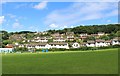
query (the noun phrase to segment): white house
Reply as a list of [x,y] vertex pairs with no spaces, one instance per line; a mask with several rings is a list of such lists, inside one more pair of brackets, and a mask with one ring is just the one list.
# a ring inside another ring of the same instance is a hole
[[25,45],[23,44],[19,44],[18,47],[25,47]]
[[108,41],[105,41],[106,46],[110,46],[112,42],[111,40],[106,40]]
[[48,43],[34,43],[32,44],[28,44],[25,46],[29,49],[33,48],[40,49],[48,48],[49,50],[50,46]]
[[75,48],[80,48],[80,44],[76,42],[72,44],[72,47]]
[[65,39],[63,38],[58,38],[60,37],[56,38],[53,38],[53,42],[65,42]]
[[15,50],[13,48],[0,48],[0,53],[11,53]]
[[86,44],[88,43],[84,42],[80,44],[80,47],[86,47]]
[[74,35],[67,35],[67,40],[73,41],[75,39]]
[[112,39],[112,45],[120,45],[120,38],[119,37],[115,37],[117,38]]
[[43,48],[47,49],[45,48],[49,49],[50,47],[51,46],[47,43],[40,43],[36,45],[35,48],[40,49],[45,49]]
[[82,33],[81,32],[80,37],[85,37],[89,35],[86,33]]
[[98,36],[102,36],[106,34],[103,32],[98,32]]
[[96,45],[95,46],[95,41],[87,41],[86,46],[89,47],[95,47]]
[[110,46],[111,45],[111,41],[109,40],[110,41],[100,40],[96,40],[94,41],[87,41],[86,46],[89,47],[97,47]]
[[100,47],[107,46],[105,42],[105,40],[96,40],[95,43],[96,47]]
[[33,38],[32,42],[48,42],[48,39],[46,37],[40,38],[38,37],[34,39]]
[[49,43],[50,47],[53,48],[60,48],[69,49],[68,43],[62,42],[53,42]]

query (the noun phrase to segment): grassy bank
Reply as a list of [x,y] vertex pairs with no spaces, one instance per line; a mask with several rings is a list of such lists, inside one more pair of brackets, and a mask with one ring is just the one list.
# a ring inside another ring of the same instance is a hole
[[57,52],[39,53],[27,53],[19,54],[13,53],[15,54],[10,54],[4,55],[3,53],[2,57],[3,61],[2,62],[3,70],[2,70],[4,74],[116,74],[118,70],[118,50],[117,48],[115,49],[107,49],[103,50],[89,51],[81,51],[83,52],[77,51],[67,51]]

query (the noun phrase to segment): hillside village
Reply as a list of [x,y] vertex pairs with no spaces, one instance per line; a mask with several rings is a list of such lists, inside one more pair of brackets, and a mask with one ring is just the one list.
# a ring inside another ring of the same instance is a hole
[[[88,34],[89,33],[85,33],[75,34],[75,33],[70,31],[69,33],[69,31],[64,33],[54,32],[56,33],[48,34],[50,33],[46,31],[44,32],[40,32],[24,33],[26,34],[22,33],[21,34],[15,33],[9,36],[6,42],[6,46],[5,44],[4,48],[19,48],[36,49],[50,49],[55,48],[62,49],[60,48],[65,49],[77,48],[86,47],[104,47],[114,45],[120,45],[120,37],[116,35],[112,37],[111,38],[111,33],[100,32]],[[119,33],[119,31],[115,32],[118,33]],[[3,43],[5,43],[4,41]]]
[[[68,32],[66,34],[62,34],[56,33],[51,35],[53,36],[45,37],[47,36],[43,37],[41,37],[37,36],[39,37],[35,37],[32,39],[26,39],[20,35],[16,35],[13,37],[11,35],[10,40],[12,37],[12,39],[15,38],[14,40],[22,40],[22,44],[17,43],[17,42],[14,44],[7,44],[6,47],[8,46],[19,47],[35,48],[39,49],[42,48],[49,48],[47,49],[52,48],[62,48],[69,49],[70,47],[73,48],[80,48],[82,46],[93,47],[97,46],[95,47],[99,47],[113,45],[120,44],[119,37],[116,37],[110,40],[106,40],[100,39],[99,38],[103,36],[107,36],[107,34],[100,32],[97,34],[93,34],[89,35],[86,33],[80,34],[80,36],[79,37],[75,37],[73,32]],[[89,37],[93,37],[93,35],[96,39],[94,40],[89,40],[86,42],[81,42],[84,40],[88,38]]]

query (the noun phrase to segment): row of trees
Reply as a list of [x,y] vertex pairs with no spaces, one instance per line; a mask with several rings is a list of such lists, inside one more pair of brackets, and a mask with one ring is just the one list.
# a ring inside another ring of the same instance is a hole
[[106,25],[91,25],[83,26],[79,26],[72,28],[66,28],[62,30],[48,30],[48,32],[52,34],[58,32],[60,33],[73,32],[76,34],[85,33],[92,34],[100,32],[110,33],[114,32],[112,33],[116,33],[119,29],[120,31],[120,24],[110,24]]

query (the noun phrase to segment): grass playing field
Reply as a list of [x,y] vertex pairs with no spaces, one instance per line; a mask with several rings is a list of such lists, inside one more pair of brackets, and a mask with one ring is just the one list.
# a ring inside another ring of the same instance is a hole
[[2,70],[3,74],[117,74],[118,72],[118,50],[117,48],[115,49],[110,49],[95,51],[79,52],[81,51],[67,52],[60,52],[36,53],[29,53],[15,54],[17,53],[12,54],[2,55],[2,64],[3,68]]

